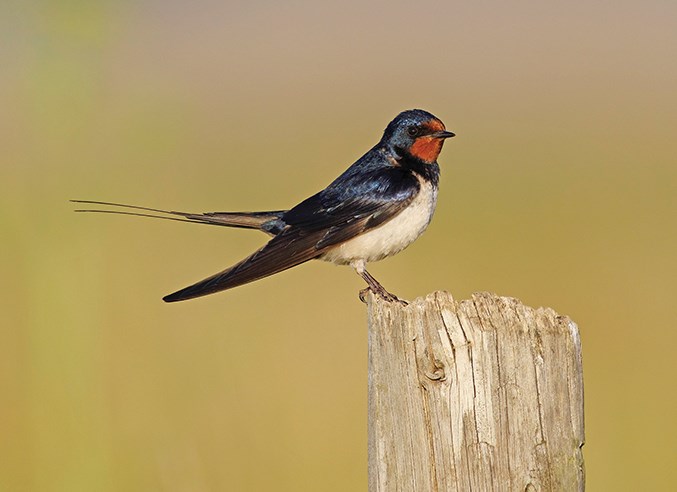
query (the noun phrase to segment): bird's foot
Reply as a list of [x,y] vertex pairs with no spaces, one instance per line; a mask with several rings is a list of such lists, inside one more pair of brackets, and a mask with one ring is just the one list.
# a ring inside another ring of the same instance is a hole
[[358,274],[365,280],[368,285],[368,288],[360,291],[360,299],[364,302],[366,302],[366,295],[369,290],[387,302],[398,302],[405,306],[409,304],[405,301],[401,300],[394,295],[390,293],[364,268],[364,261],[362,260],[353,264],[352,264]]
[[390,293],[382,287],[380,289],[378,288],[367,287],[359,292],[359,297],[362,302],[367,303],[366,299],[367,295],[370,291],[376,295],[380,297],[387,302],[398,302],[404,306],[408,306],[408,302],[399,298],[393,294]]

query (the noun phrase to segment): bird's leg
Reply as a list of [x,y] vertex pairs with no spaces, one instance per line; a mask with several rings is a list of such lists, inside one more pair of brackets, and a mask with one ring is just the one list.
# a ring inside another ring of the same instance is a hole
[[[407,302],[390,293],[366,270],[364,260],[360,260],[352,263],[351,265],[355,270],[365,281],[369,285],[368,289],[388,302],[398,302],[404,305],[408,304]],[[360,298],[364,301],[363,290],[360,293]]]

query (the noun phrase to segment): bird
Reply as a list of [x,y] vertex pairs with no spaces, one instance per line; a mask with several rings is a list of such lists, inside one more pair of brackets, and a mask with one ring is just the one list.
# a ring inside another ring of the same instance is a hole
[[420,236],[428,227],[436,207],[440,170],[437,160],[446,139],[454,136],[435,115],[420,109],[402,111],[387,126],[380,141],[321,191],[309,197],[290,209],[258,212],[221,212],[191,213],[91,200],[70,200],[75,203],[124,208],[126,210],[94,209],[78,209],[77,212],[96,212],[159,218],[187,222],[259,230],[272,237],[264,246],[227,269],[163,297],[164,302],[183,301],[230,289],[283,271],[313,259],[318,259],[340,265],[349,265],[362,277],[371,291],[386,301],[407,303],[386,290],[366,269],[367,264],[399,253]]

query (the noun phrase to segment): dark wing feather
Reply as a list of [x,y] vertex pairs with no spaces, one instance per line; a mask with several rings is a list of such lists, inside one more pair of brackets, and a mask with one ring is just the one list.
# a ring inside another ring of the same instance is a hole
[[352,190],[352,196],[346,196],[346,189],[340,190],[341,196],[329,188],[306,200],[285,214],[281,219],[289,225],[255,253],[233,266],[204,280],[164,297],[165,302],[173,302],[198,297],[239,286],[285,270],[319,256],[325,251],[387,221],[401,212],[417,194],[419,187],[416,179],[406,181],[383,179],[382,175],[369,176],[371,180],[380,178],[385,185],[366,194],[357,188]]
[[235,265],[195,284],[180,290],[163,298],[167,302],[173,302],[198,297],[239,286],[282,271],[314,258],[321,253],[314,247],[323,234],[323,231],[316,231],[309,233],[297,228],[288,227],[253,254]]

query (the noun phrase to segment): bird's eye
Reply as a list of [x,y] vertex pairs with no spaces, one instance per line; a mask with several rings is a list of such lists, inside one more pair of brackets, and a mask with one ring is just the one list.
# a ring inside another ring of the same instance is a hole
[[420,128],[416,126],[411,126],[413,127],[409,127],[407,131],[409,135],[409,136],[414,137],[418,136],[420,133]]

